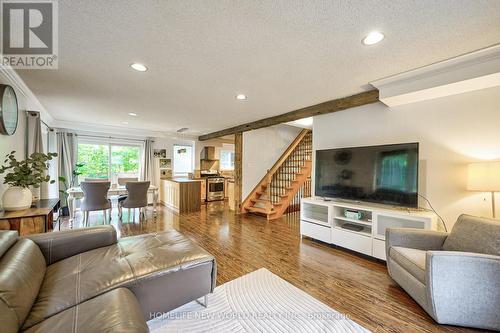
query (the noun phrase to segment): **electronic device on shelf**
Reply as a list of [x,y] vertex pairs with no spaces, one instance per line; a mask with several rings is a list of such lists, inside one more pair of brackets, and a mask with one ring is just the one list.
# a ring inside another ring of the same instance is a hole
[[352,219],[359,220],[363,219],[363,213],[360,211],[348,209],[345,209],[344,212],[344,216],[347,218]]
[[363,230],[364,228],[363,226],[355,224],[346,223],[341,225],[341,228],[349,230],[358,232]]

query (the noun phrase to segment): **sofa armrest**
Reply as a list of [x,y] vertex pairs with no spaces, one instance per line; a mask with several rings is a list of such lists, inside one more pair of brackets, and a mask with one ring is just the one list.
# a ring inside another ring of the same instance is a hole
[[[437,321],[444,324],[449,323],[488,329],[500,330],[500,315],[498,315],[498,304],[500,304],[500,256],[466,252],[450,251],[428,251],[426,259],[427,296]],[[463,315],[466,313],[475,315]]]
[[386,246],[387,258],[389,253],[389,249],[393,246],[397,246],[422,250],[428,251],[429,250],[440,250],[449,233],[435,231],[418,229],[404,228],[388,228],[386,231]]
[[25,236],[24,238],[30,239],[38,245],[43,254],[48,265],[66,258],[94,249],[111,245],[117,243],[117,237],[116,232],[113,226],[101,226],[55,232]]

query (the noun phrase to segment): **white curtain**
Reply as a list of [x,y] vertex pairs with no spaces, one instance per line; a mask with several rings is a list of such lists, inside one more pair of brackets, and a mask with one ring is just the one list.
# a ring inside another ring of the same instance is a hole
[[58,174],[66,179],[65,184],[67,188],[73,186],[72,182],[73,178],[73,173],[76,162],[77,156],[77,145],[76,134],[69,133],[63,132],[57,132],[57,142],[58,164]]
[[151,185],[157,185],[157,178],[155,174],[154,162],[153,149],[153,142],[150,138],[144,141],[143,148],[143,152],[142,156],[143,158],[141,166],[141,174],[140,176],[141,180],[149,180],[151,183]]
[[[44,147],[42,136],[41,120],[39,112],[27,111],[27,124],[26,122],[27,130],[27,138],[26,157],[28,157],[34,153],[48,153]],[[48,183],[42,183],[39,188],[31,188],[34,197],[41,198],[48,198]]]
[[36,152],[45,153],[44,148],[42,136],[41,120],[39,112],[29,111],[27,113],[28,120],[27,124],[28,128],[28,148],[26,152],[27,156],[31,155],[32,153]]

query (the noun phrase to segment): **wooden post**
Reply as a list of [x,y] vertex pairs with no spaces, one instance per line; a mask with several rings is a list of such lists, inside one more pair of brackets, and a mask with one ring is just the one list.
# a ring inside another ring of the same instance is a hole
[[242,164],[243,142],[243,132],[235,133],[235,177],[234,190],[235,210],[237,213],[241,213],[242,193]]

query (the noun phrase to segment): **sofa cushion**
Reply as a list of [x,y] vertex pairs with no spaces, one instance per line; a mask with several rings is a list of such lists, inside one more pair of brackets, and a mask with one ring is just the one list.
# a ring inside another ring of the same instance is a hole
[[123,288],[119,288],[108,292],[65,310],[24,331],[26,333],[46,333],[53,332],[60,333],[64,332],[93,333],[116,332],[125,333],[129,332],[134,333],[148,332],[148,328],[143,318],[142,313],[136,298],[130,290]]
[[447,238],[443,245],[443,250],[448,251],[457,251],[478,253],[495,255],[500,256],[500,224],[498,220],[494,220],[466,215],[464,214],[459,217],[454,226],[450,234]]
[[418,280],[425,285],[425,278],[426,274],[425,270],[426,264],[426,251],[416,249],[394,246],[390,248],[390,252],[389,254],[392,260],[393,260],[406,270],[413,276]]
[[45,260],[40,250],[33,241],[26,239],[18,239],[4,254],[0,259],[0,327],[2,332],[16,332],[23,324],[29,313],[31,308],[34,303],[43,280],[46,269]]
[[18,238],[18,232],[16,231],[0,231],[0,256],[1,258],[6,251],[15,243],[17,242]]
[[86,252],[60,261],[47,267],[47,271],[40,292],[29,316],[24,325],[26,329],[59,312],[115,288],[133,286],[159,275],[163,275],[196,267],[203,263],[211,263],[214,259],[211,255],[175,230],[165,232],[124,238],[116,244]]

